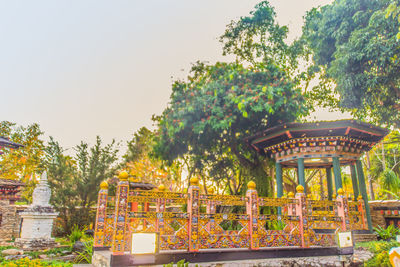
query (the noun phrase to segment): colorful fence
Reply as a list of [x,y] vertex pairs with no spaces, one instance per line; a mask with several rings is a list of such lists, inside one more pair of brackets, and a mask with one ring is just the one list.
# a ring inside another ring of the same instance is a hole
[[307,199],[302,186],[298,186],[296,196],[292,192],[285,198],[267,198],[258,196],[254,182],[249,182],[246,196],[240,196],[201,194],[197,179],[192,179],[188,193],[165,192],[165,188],[160,187],[158,191],[130,190],[128,182],[123,176],[120,180],[115,198],[107,195],[107,184],[103,182],[99,192],[94,247],[110,247],[114,255],[130,251],[132,233],[159,233],[160,250],[180,250],[197,251],[205,249],[242,248],[256,249],[268,247],[299,247],[322,246],[336,246],[335,236],[338,231],[360,230],[367,229],[365,214],[365,209],[361,198],[354,202],[348,201],[341,188],[335,201]]

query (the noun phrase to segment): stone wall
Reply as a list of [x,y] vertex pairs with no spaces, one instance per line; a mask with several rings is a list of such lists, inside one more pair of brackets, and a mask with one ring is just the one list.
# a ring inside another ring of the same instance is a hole
[[[390,216],[386,214],[386,210],[396,210],[400,209],[400,200],[376,200],[374,201],[369,201],[369,203],[371,214],[372,223],[373,227],[377,227],[378,225],[385,228],[387,226],[386,223],[385,218],[388,217],[400,217],[400,213],[399,215],[390,215]],[[383,215],[382,213],[383,210]]]
[[0,233],[0,240],[11,240],[11,239],[19,237],[21,221],[21,217],[17,214],[22,211],[26,208],[26,206],[22,206],[10,205],[10,204],[9,200],[0,200],[0,212],[1,216]]

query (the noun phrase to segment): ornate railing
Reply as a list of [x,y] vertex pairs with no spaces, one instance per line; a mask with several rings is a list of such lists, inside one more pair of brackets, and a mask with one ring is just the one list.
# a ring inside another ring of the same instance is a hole
[[307,199],[302,187],[298,186],[296,196],[292,192],[285,198],[276,198],[258,197],[254,182],[249,182],[246,196],[240,196],[201,194],[197,180],[193,179],[187,193],[166,192],[164,187],[160,186],[158,191],[129,190],[129,184],[125,179],[121,179],[118,185],[116,196],[108,196],[107,184],[103,183],[99,192],[94,247],[111,247],[113,254],[121,254],[130,250],[132,233],[159,233],[159,250],[180,250],[197,251],[205,249],[243,248],[256,249],[270,247],[299,247],[322,246],[336,246],[335,235],[337,231],[342,231],[368,229],[365,222],[365,210],[362,199],[354,202],[348,200],[340,190],[337,199],[332,201]]

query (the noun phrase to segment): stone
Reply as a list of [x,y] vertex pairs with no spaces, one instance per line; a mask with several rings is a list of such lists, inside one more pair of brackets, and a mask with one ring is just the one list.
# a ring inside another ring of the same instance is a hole
[[21,255],[23,254],[23,250],[17,249],[5,249],[7,250],[3,250],[2,253],[4,255]]
[[76,241],[73,246],[72,251],[77,252],[83,252],[85,250],[85,246],[83,242],[79,241]]
[[46,259],[49,257],[45,254],[42,254],[37,257],[40,259]]
[[58,213],[54,211],[53,207],[51,206],[49,202],[51,195],[51,191],[47,182],[47,172],[43,172],[39,183],[34,190],[32,204],[24,211],[19,214],[23,218],[21,234],[21,237],[16,239],[15,244],[20,247],[28,249],[42,249],[52,247],[56,244],[54,240],[51,236],[52,228],[54,219],[57,217]]

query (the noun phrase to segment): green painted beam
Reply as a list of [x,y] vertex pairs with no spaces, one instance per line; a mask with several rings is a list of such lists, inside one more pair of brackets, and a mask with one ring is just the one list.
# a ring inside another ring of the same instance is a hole
[[364,201],[365,206],[366,214],[368,225],[369,230],[371,231],[373,230],[372,225],[372,223],[370,211],[368,200],[368,197],[366,187],[365,179],[362,166],[362,162],[359,160],[357,160],[356,164],[358,180],[359,184],[359,188]]
[[332,176],[332,168],[326,168],[327,185],[328,189],[328,200],[332,200],[333,191]]
[[352,182],[353,187],[354,199],[356,201],[358,197],[359,193],[359,189],[358,185],[357,176],[355,165],[356,164],[351,164],[350,166]]
[[298,183],[304,187],[304,193],[306,193],[305,175],[304,162],[304,158],[299,158],[298,161]]
[[337,194],[338,189],[341,188],[343,189],[342,182],[340,166],[339,158],[337,157],[333,157],[333,167],[335,183],[335,194]]

